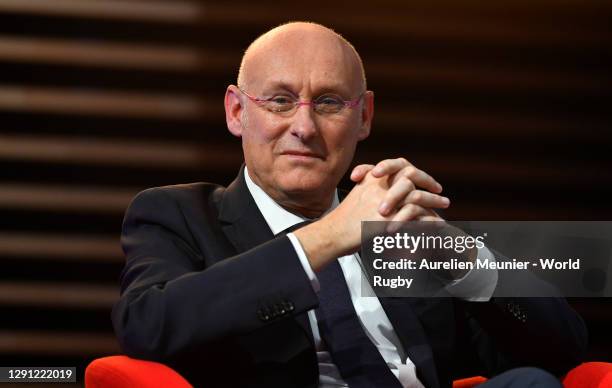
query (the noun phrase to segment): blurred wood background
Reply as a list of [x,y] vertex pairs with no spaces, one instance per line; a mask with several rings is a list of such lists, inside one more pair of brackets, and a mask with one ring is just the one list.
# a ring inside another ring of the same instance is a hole
[[[450,219],[489,220],[612,220],[611,143],[612,3],[595,0],[409,1],[355,1],[348,5],[335,2],[309,1],[293,12],[295,3],[257,2],[118,0],[0,0],[0,257],[3,265],[0,274],[0,366],[77,365],[81,382],[83,368],[92,358],[119,352],[110,323],[110,309],[118,291],[117,282],[123,259],[118,240],[123,212],[134,194],[150,186],[196,181],[231,182],[242,160],[240,144],[226,131],[222,100],[226,85],[234,83],[241,54],[251,40],[273,26],[291,20],[312,20],[330,26],[348,38],[363,56],[370,88],[377,94],[373,135],[359,147],[356,162],[374,162],[387,157],[404,156],[442,182],[453,204],[447,215]],[[572,304],[585,316],[591,332],[590,359],[612,361],[612,305],[608,299],[573,299]]]

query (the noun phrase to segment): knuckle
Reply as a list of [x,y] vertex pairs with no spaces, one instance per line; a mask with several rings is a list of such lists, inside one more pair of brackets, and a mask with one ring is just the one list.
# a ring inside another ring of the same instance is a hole
[[408,166],[404,168],[404,176],[411,178],[414,178],[416,175],[418,171],[414,166]]
[[417,208],[416,206],[412,204],[408,204],[406,207],[406,213],[409,218],[413,218],[415,216],[417,212]]
[[405,195],[407,195],[412,192],[415,191],[416,187],[410,178],[403,177],[404,182],[403,185],[405,185]]

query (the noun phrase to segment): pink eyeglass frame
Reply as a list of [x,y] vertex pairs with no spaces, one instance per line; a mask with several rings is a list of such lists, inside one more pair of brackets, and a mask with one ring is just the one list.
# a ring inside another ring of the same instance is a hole
[[[357,98],[353,100],[342,100],[345,107],[352,108],[358,105],[360,101],[367,92],[368,91],[363,91]],[[238,88],[242,93],[246,95],[249,99],[256,103],[262,103],[269,102],[273,97],[266,99],[261,98],[253,96],[248,93],[241,88]],[[314,109],[315,102],[313,100],[309,101],[298,101],[294,104],[296,109],[304,105],[313,106]]]

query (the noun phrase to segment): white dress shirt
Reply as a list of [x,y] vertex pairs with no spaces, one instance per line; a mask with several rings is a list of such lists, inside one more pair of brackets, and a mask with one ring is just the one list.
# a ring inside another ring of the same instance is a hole
[[[407,356],[399,339],[380,302],[367,282],[362,282],[362,271],[359,255],[356,253],[338,258],[340,265],[347,283],[353,305],[365,332],[376,347],[392,372],[398,379],[404,388],[423,388],[422,383],[417,379],[415,365]],[[284,209],[252,181],[245,166],[245,179],[247,186],[266,222],[275,235],[298,223],[307,220]],[[319,388],[348,387],[321,339],[314,310],[308,310],[308,316],[314,339],[319,369]],[[485,272],[485,270],[472,270],[461,279],[454,281],[447,289],[452,295],[463,297],[475,289],[482,290],[480,294],[489,296],[484,298],[463,298],[474,301],[484,301],[490,299],[497,282],[497,273]],[[320,286],[318,280],[299,241],[292,232],[288,236],[315,291],[319,292]],[[495,260],[488,248],[478,250],[478,259]],[[331,207],[326,213],[338,206],[339,202],[336,191]],[[367,287],[362,294],[361,286]]]

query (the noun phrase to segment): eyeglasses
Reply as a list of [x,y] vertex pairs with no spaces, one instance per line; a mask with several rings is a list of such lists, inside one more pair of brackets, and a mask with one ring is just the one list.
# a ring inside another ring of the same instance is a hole
[[310,101],[301,101],[295,97],[290,95],[278,95],[268,98],[261,98],[253,96],[248,93],[241,88],[238,89],[255,103],[263,107],[270,112],[283,115],[291,115],[299,106],[306,105],[313,106],[314,111],[320,114],[338,114],[345,108],[352,108],[358,105],[365,92],[361,93],[356,99],[347,101],[335,94],[324,94]]

